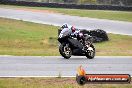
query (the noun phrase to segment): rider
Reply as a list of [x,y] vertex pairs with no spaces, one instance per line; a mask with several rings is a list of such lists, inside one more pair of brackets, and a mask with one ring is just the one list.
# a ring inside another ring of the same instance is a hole
[[[70,28],[67,24],[63,24],[65,25],[62,25],[61,29],[64,30],[65,30],[69,31],[69,35],[72,37],[77,38],[78,42],[79,40],[84,46],[85,44],[85,37],[84,37],[82,32],[81,34],[81,31],[73,26],[71,27]],[[81,40],[83,41],[80,41]],[[83,49],[84,49],[84,48],[83,47]]]
[[79,41],[80,39],[84,40],[83,32],[82,34],[79,29],[78,29],[73,26],[70,28],[70,26],[69,28],[67,24],[63,24],[61,28],[64,29],[66,29],[70,31],[71,32],[69,32],[72,37],[76,37]]

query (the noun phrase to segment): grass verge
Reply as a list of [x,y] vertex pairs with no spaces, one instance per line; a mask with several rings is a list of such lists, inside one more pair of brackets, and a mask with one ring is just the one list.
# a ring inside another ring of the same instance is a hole
[[[22,55],[29,56],[27,55],[40,56],[53,56],[60,55],[58,51],[58,44],[57,37],[58,27],[50,25],[37,24],[35,23],[22,21],[14,20],[10,19],[0,18],[0,55]],[[109,34],[110,41],[106,42],[98,43],[95,44],[96,52],[97,50],[96,55],[103,56],[101,55],[112,56],[132,56],[132,36],[122,35],[113,34]]]
[[12,55],[58,55],[58,48],[57,44],[58,44],[56,37],[57,39],[57,31],[58,27],[53,26],[49,25],[45,25],[32,23],[28,22],[14,20],[8,19],[0,18],[0,54],[3,55],[7,54]]
[[104,10],[89,10],[75,9],[71,9],[57,8],[40,7],[33,7],[19,6],[4,5],[0,5],[0,7],[13,8],[25,9],[32,10],[32,9],[36,10],[40,10],[42,11],[47,10],[51,12],[66,14],[71,15],[85,17],[95,18],[104,19],[116,20],[123,21],[127,21],[132,22],[132,12],[124,11],[118,11]]
[[132,88],[132,83],[130,84],[87,84],[83,86],[78,85],[75,80],[75,78],[0,78],[0,88]]

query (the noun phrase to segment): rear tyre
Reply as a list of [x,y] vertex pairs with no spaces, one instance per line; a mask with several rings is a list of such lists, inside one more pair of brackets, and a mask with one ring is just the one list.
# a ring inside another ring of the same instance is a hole
[[93,59],[95,56],[95,49],[93,45],[91,44],[89,48],[85,54],[88,59]]
[[66,59],[69,59],[71,57],[72,53],[71,49],[68,44],[64,44],[64,43],[59,46],[59,51],[62,56]]

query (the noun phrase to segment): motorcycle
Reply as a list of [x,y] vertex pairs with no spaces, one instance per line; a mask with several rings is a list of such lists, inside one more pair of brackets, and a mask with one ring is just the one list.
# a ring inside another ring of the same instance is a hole
[[83,35],[85,39],[86,40],[79,39],[79,40],[76,38],[70,35],[70,31],[64,29],[60,32],[58,40],[60,42],[59,49],[60,54],[66,59],[69,59],[72,55],[77,56],[85,56],[90,59],[93,59],[95,55],[95,49],[93,44],[92,43],[92,37],[86,34],[83,34]]

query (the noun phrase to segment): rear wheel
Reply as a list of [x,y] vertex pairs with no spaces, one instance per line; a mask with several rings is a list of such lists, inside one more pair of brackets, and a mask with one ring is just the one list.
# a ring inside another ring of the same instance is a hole
[[93,45],[91,44],[89,48],[88,48],[86,53],[85,54],[88,59],[93,59],[95,56],[95,49]]
[[62,56],[67,59],[69,59],[70,58],[72,53],[71,49],[68,44],[61,44],[59,47],[59,51]]

